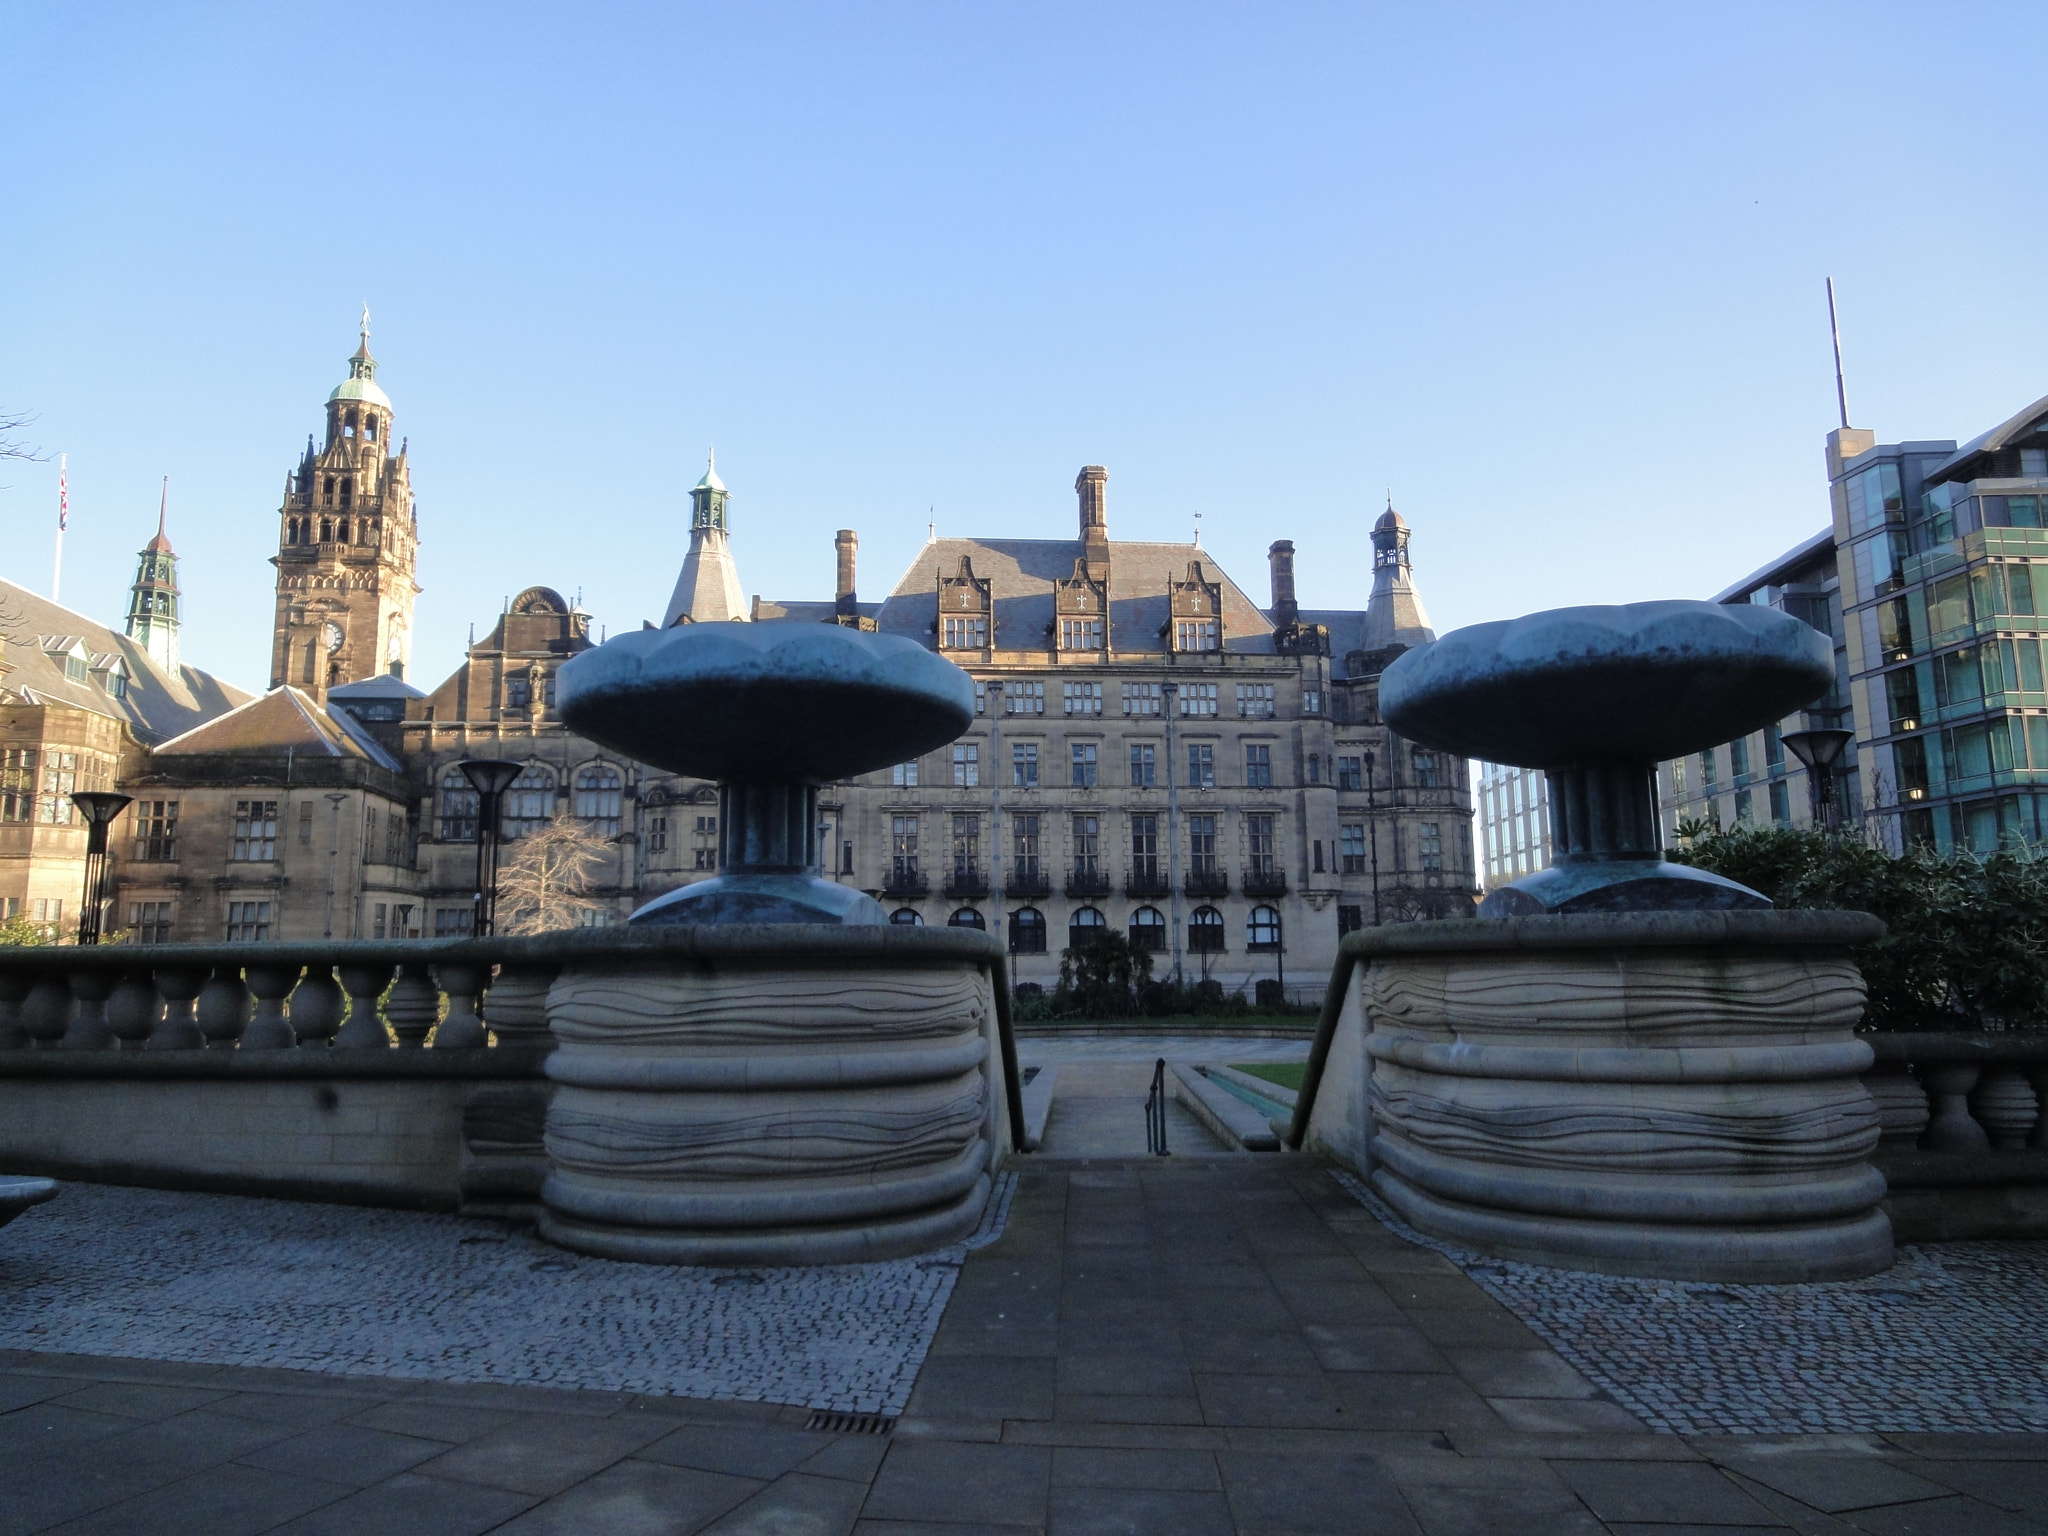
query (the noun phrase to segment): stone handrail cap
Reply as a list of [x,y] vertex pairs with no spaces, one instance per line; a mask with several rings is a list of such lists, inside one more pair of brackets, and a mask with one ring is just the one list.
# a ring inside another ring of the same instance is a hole
[[1356,930],[1339,942],[1343,952],[1362,959],[1446,953],[1665,947],[1857,946],[1882,938],[1886,927],[1878,917],[1858,911],[1774,910],[1623,912],[1417,922]]
[[1564,608],[1461,628],[1399,657],[1382,675],[1381,713],[1393,730],[1427,747],[1503,764],[1539,768],[1597,763],[1663,761],[1724,742],[1778,719],[1824,693],[1836,680],[1830,639],[1775,608],[1699,601],[1656,601],[1623,605]]
[[973,721],[974,682],[962,669],[908,638],[798,621],[697,623],[623,634],[564,663],[557,676],[559,712],[565,725],[594,741],[670,771],[718,781],[814,782],[842,779],[918,756],[956,738]]

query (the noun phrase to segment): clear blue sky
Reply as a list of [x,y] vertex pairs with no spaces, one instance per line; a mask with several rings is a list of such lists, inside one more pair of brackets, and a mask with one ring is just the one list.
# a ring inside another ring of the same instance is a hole
[[[252,6],[12,4],[0,16],[0,409],[37,413],[32,441],[71,460],[66,600],[116,622],[167,472],[191,660],[251,687],[265,683],[280,488],[372,305],[381,374],[411,445],[424,536],[414,676],[431,686],[512,591],[541,582],[575,593],[614,631],[659,615],[686,546],[686,492],[716,443],[749,593],[829,597],[835,527],[860,530],[863,594],[880,597],[918,551],[932,507],[941,532],[1071,537],[1077,467],[1106,463],[1113,537],[1182,538],[1201,509],[1205,545],[1259,596],[1270,539],[1296,540],[1305,604],[1362,606],[1369,586],[1367,529],[1388,485],[1414,527],[1418,579],[1438,629],[1565,603],[1708,594],[1824,525],[1823,437],[1835,413],[1822,278],[1838,281],[1853,419],[1886,439],[1975,435],[2048,390],[2048,206],[2040,182],[2048,12],[2037,6],[1514,7],[1245,5]],[[48,590],[55,461],[0,467],[0,575]]]

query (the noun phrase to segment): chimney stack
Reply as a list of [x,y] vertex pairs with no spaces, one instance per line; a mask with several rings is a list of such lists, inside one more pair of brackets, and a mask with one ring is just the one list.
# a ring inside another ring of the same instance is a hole
[[1282,539],[1272,543],[1269,549],[1271,592],[1271,620],[1277,629],[1298,624],[1299,615],[1294,576],[1294,546],[1291,540]]
[[1091,465],[1082,468],[1074,485],[1079,499],[1079,529],[1088,575],[1092,580],[1107,581],[1109,569],[1109,552],[1106,521],[1106,467]]
[[836,615],[843,618],[856,616],[858,611],[856,593],[856,567],[857,533],[850,529],[841,529],[836,534],[837,580],[835,607]]

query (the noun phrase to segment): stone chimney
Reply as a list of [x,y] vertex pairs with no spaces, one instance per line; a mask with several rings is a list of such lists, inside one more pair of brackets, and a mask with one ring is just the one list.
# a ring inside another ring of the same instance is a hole
[[856,592],[856,554],[858,541],[856,531],[842,528],[836,534],[837,575],[835,612],[838,617],[844,618],[856,616],[858,612]]
[[1109,550],[1106,521],[1106,468],[1096,465],[1082,467],[1074,485],[1079,499],[1079,531],[1088,575],[1093,580],[1106,581],[1109,573]]
[[1269,555],[1271,593],[1270,619],[1276,628],[1283,629],[1298,623],[1299,615],[1294,576],[1294,546],[1291,540],[1282,539],[1270,544]]

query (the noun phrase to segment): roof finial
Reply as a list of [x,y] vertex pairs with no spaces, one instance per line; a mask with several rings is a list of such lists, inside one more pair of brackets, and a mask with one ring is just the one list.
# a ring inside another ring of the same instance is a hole
[[1387,511],[1394,511],[1391,495],[1391,490],[1389,486],[1386,493]]
[[367,349],[371,323],[371,319],[369,307],[365,299],[362,308],[360,330],[360,336],[363,344]]
[[158,539],[165,539],[166,533],[168,476],[164,475],[160,495],[160,507],[159,528],[157,532]]
[[928,543],[936,543],[935,505],[928,506]]
[[1193,514],[1194,526],[1193,543],[1195,547],[1200,548],[1201,523],[1202,513],[1198,508]]

